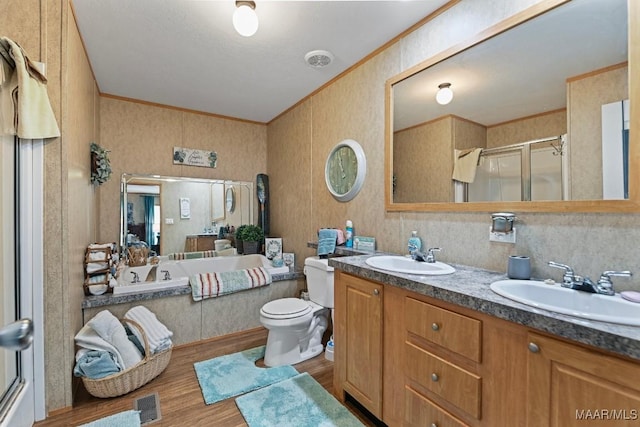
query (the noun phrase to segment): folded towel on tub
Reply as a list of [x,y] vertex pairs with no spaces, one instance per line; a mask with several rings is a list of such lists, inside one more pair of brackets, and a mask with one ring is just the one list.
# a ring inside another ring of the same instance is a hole
[[173,253],[168,255],[169,260],[175,260],[196,259],[203,258],[212,257],[216,256],[216,250],[206,250],[208,251],[189,252],[177,253]]
[[[127,311],[124,316],[125,319],[133,320],[143,328],[148,340],[151,353],[153,354],[168,348],[171,346],[171,338],[173,334],[165,325],[158,320],[155,314],[143,306],[136,306]],[[140,342],[144,344],[144,340],[140,331],[134,325],[130,325],[130,329]]]
[[142,360],[142,356],[136,347],[128,338],[123,325],[109,310],[103,310],[94,316],[87,324],[97,332],[100,337],[114,346],[121,354],[125,369],[134,366]]
[[93,379],[99,379],[119,372],[120,370],[116,363],[115,357],[111,352],[96,350],[79,350],[80,357],[78,357],[73,372],[76,377],[85,377]]
[[267,285],[271,283],[272,279],[268,270],[262,267],[222,272],[215,272],[192,275],[189,280],[192,290],[192,296],[195,302],[206,298],[217,297],[244,290]]
[[318,240],[317,255],[321,256],[330,254],[334,253],[336,246],[338,235],[337,229],[320,229],[318,232]]

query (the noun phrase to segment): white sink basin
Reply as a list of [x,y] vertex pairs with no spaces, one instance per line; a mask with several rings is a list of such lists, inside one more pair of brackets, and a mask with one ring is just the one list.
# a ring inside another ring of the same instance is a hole
[[402,256],[375,256],[366,259],[365,263],[372,267],[394,272],[421,275],[442,275],[451,274],[456,271],[453,267],[441,262],[429,263],[416,261],[411,258]]
[[558,284],[548,285],[541,281],[519,280],[502,280],[490,284],[491,289],[498,294],[518,302],[538,308],[591,320],[601,321],[634,326],[640,326],[640,304],[625,300],[618,294],[610,296],[589,293],[565,288]]

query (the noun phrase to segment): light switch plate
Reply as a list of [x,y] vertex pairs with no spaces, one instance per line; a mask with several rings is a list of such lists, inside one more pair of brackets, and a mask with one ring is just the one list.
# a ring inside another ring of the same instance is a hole
[[490,225],[489,230],[489,240],[493,242],[509,243],[514,244],[516,243],[516,228],[514,227],[510,233],[493,232]]

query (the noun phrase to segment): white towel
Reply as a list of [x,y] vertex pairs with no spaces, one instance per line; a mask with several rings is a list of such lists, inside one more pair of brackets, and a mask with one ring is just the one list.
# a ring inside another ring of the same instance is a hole
[[[13,129],[11,133],[25,139],[36,139],[58,137],[60,133],[47,93],[46,78],[36,70],[33,64],[19,45],[10,39],[6,38],[0,38],[10,46],[10,54],[15,62],[15,68],[8,84],[3,84],[0,88],[0,94],[5,100],[8,95],[12,98],[13,116]],[[4,126],[6,124],[6,115]]]
[[[152,354],[163,350],[167,348],[171,345],[171,338],[173,334],[167,327],[158,320],[155,314],[143,306],[135,306],[125,313],[124,318],[132,320],[138,323],[143,328],[149,343],[150,350]],[[130,327],[141,343],[144,343],[141,332],[136,327]]]
[[115,356],[117,364],[121,370],[124,368],[124,362],[120,353],[115,347],[100,337],[95,330],[91,328],[87,323],[75,336],[75,344],[82,348],[76,353],[76,361],[84,354],[82,349],[89,350],[94,350],[107,351]]
[[462,150],[454,150],[454,167],[452,179],[462,182],[471,183],[475,180],[476,171],[478,163],[478,160],[482,150],[481,148],[472,148],[474,149]]
[[95,273],[95,272],[108,269],[109,267],[109,263],[107,262],[103,262],[99,263],[95,262],[90,262],[86,264],[86,272],[89,274]]
[[97,332],[99,336],[112,345],[120,352],[123,360],[125,369],[134,366],[142,360],[142,356],[136,347],[128,338],[124,327],[118,319],[108,310],[103,310],[91,319],[87,324]]

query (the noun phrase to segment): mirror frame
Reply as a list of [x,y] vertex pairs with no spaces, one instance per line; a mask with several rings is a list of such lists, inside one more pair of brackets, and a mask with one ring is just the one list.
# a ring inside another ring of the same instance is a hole
[[628,45],[629,53],[628,64],[630,109],[629,180],[629,200],[589,200],[553,201],[482,202],[394,203],[392,183],[393,169],[393,85],[402,81],[430,67],[480,43],[573,0],[548,0],[537,4],[483,31],[475,36],[448,49],[422,62],[387,80],[385,86],[385,180],[385,210],[389,212],[485,212],[504,211],[527,212],[592,212],[623,213],[640,212],[640,137],[640,119],[635,112],[640,111],[640,78],[632,78],[640,68],[640,2],[632,0],[628,2],[629,41]]
[[[126,208],[127,198],[125,192],[127,184],[132,181],[140,181],[155,180],[161,182],[169,182],[173,181],[192,182],[203,183],[201,182],[222,183],[226,186],[241,185],[247,186],[251,194],[247,201],[249,217],[246,224],[254,224],[255,214],[254,210],[255,208],[254,201],[255,197],[254,182],[243,181],[190,177],[180,177],[149,174],[122,173],[120,180],[120,230],[119,243],[121,253],[126,246],[126,235],[125,230],[127,226],[127,212]],[[224,199],[224,212],[227,213],[226,206],[226,190],[232,187],[227,187],[223,193]],[[234,212],[237,207],[237,195],[234,190]]]

